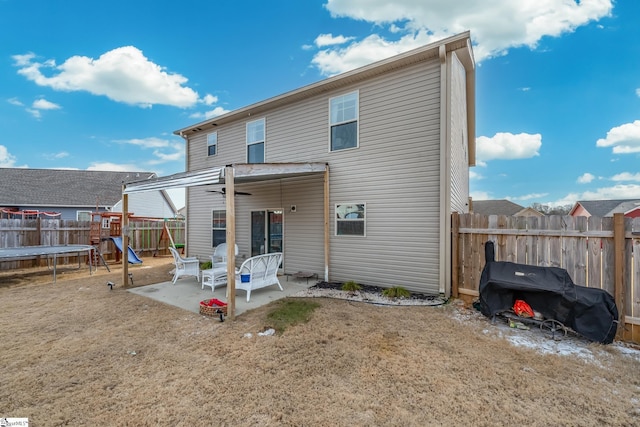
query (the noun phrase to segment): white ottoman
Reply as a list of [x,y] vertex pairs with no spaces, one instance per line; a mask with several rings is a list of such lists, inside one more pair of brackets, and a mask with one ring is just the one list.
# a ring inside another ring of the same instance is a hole
[[214,291],[216,286],[226,285],[227,281],[227,269],[224,267],[219,267],[201,271],[202,279],[202,290],[205,286],[209,286],[212,288],[212,292]]

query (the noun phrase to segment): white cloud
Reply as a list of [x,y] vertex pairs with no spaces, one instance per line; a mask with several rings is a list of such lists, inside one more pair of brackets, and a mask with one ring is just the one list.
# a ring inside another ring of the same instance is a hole
[[152,153],[154,157],[146,162],[151,165],[155,165],[180,160],[184,158],[185,150],[185,146],[183,141],[176,139],[165,139],[154,137],[147,138],[136,138],[124,140],[116,140],[117,143],[133,145],[145,149],[154,149]]
[[343,44],[354,39],[354,37],[346,37],[341,35],[337,36],[333,36],[330,32],[329,34],[322,34],[317,36],[314,42],[317,47],[323,47],[332,45]]
[[5,146],[1,145],[0,146],[0,167],[10,167],[8,168],[15,167],[15,164],[16,160],[15,156],[11,155]]
[[531,134],[521,133],[516,135],[509,133],[497,133],[492,138],[481,136],[476,139],[476,158],[483,162],[496,159],[523,159],[538,156],[542,143],[540,134]]
[[640,182],[640,173],[636,173],[634,174],[627,172],[623,172],[618,174],[617,174],[612,177],[611,180],[616,181],[635,181]]
[[42,154],[44,158],[48,160],[56,160],[64,158],[69,157],[70,154],[68,152],[62,151],[64,152]]
[[637,89],[636,90],[636,95],[640,97],[640,88],[639,88]]
[[133,164],[119,164],[108,162],[93,162],[86,170],[101,171],[117,171],[121,172],[136,171],[140,171],[139,167]]
[[17,106],[23,107],[25,105],[17,98],[11,98],[7,100],[10,104]]
[[28,108],[24,109],[34,117],[34,118],[39,119],[43,116],[42,115],[41,111],[37,109]]
[[329,47],[317,53],[312,63],[324,74],[329,75],[349,70],[435,40],[469,30],[474,40],[474,56],[480,61],[485,58],[504,55],[509,48],[524,46],[534,49],[544,36],[556,37],[589,23],[610,15],[613,7],[611,0],[560,1],[556,0],[489,0],[481,2],[474,0],[460,0],[453,2],[446,0],[328,0],[325,6],[334,18],[344,17],[372,23],[394,34],[405,34],[400,40],[392,41],[373,34],[362,41],[354,41],[347,47],[334,49]]
[[492,199],[490,193],[483,191],[471,191],[470,193],[470,197],[474,200],[488,200]]
[[610,187],[605,187],[579,193],[571,193],[559,200],[550,204],[554,206],[560,206],[568,204],[572,204],[579,200],[589,200],[634,199],[640,199],[640,185],[634,184],[620,184]]
[[524,201],[535,199],[539,199],[547,196],[549,194],[547,193],[532,193],[526,195],[515,197],[511,197],[507,199],[511,200]]
[[376,34],[371,35],[360,41],[354,42],[342,48],[328,49],[322,50],[317,53],[312,60],[312,64],[318,68],[324,75],[334,75],[413,49],[437,40],[438,37],[430,36],[425,31],[421,31],[416,34],[407,35],[396,41],[388,41]]
[[615,154],[623,154],[636,153],[640,152],[640,120],[637,120],[631,123],[627,123],[613,128],[607,132],[606,138],[597,139],[596,146],[599,147],[613,147],[611,151]]
[[158,150],[154,150],[153,153],[156,159],[149,161],[149,164],[160,164],[174,161],[178,161],[184,157],[184,153],[181,151],[175,151],[171,153],[165,153]]
[[204,96],[201,101],[205,104],[208,105],[212,105],[218,102],[218,97],[208,94]]
[[54,110],[59,109],[62,107],[59,105],[54,103],[41,98],[42,99],[35,100],[32,105],[32,108],[40,110]]
[[189,115],[190,118],[195,119],[201,120],[205,120],[225,114],[229,112],[231,110],[227,110],[222,107],[216,107],[212,110],[211,110],[204,112],[197,112]]
[[128,144],[145,148],[160,148],[167,147],[171,144],[169,140],[153,137],[147,138],[136,138],[125,140],[116,140],[115,142],[121,143]]
[[[179,74],[167,72],[165,68],[154,63],[144,56],[140,50],[133,46],[125,46],[106,52],[96,59],[84,56],[72,56],[59,66],[52,60],[37,62],[34,54],[16,55],[12,57],[18,69],[18,73],[40,86],[48,87],[60,91],[84,91],[97,95],[103,95],[115,101],[143,107],[149,107],[155,104],[169,105],[179,107],[191,107],[199,101],[197,92],[186,86],[187,78]],[[45,75],[43,71],[49,71],[51,75]]]
[[472,180],[479,180],[484,179],[484,176],[483,176],[475,171],[474,170],[470,170],[469,173],[469,179]]
[[578,176],[577,183],[583,184],[586,184],[592,182],[595,178],[595,176],[590,173],[584,173],[584,174],[579,177]]

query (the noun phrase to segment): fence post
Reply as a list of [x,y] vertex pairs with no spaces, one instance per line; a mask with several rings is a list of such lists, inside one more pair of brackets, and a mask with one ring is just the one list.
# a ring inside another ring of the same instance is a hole
[[625,221],[624,214],[615,212],[614,217],[614,279],[614,296],[619,315],[619,320],[617,337],[620,338],[624,330],[625,318],[624,302],[625,289],[624,278],[625,264],[624,266],[625,255],[624,251],[625,245]]
[[459,277],[458,273],[459,245],[459,234],[460,220],[458,212],[452,212],[451,225],[452,232],[451,243],[451,275],[452,295],[454,298],[458,298]]

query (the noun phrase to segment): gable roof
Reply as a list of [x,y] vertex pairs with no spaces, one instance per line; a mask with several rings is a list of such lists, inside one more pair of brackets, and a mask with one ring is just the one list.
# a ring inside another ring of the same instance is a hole
[[636,209],[640,208],[640,199],[633,200],[628,200],[622,202],[606,214],[606,216],[612,216],[616,213],[621,213],[626,214]]
[[486,215],[501,215],[512,216],[526,209],[522,206],[505,199],[501,200],[473,200],[472,205],[473,213],[476,213]]
[[623,204],[629,202],[640,202],[640,199],[619,199],[617,200],[597,200],[577,201],[573,208],[571,209],[570,214],[571,216],[575,212],[578,206],[582,206],[589,214],[598,217],[607,217],[612,215],[617,212],[624,213],[634,207],[630,207],[625,210],[618,210],[617,208]]
[[148,172],[126,172],[75,170],[45,169],[15,168],[0,168],[0,206],[84,207],[94,208],[98,205],[102,207],[111,207],[122,198],[122,184],[154,177],[156,173]]

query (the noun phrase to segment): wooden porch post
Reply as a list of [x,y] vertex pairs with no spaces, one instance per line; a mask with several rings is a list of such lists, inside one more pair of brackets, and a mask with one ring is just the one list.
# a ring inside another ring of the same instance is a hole
[[621,338],[624,331],[625,321],[625,303],[624,299],[625,293],[625,285],[624,281],[625,273],[625,267],[624,263],[625,259],[625,221],[624,214],[615,212],[614,217],[614,294],[615,302],[618,310],[619,320],[617,338]]
[[123,272],[122,279],[124,288],[128,286],[128,253],[129,239],[128,234],[129,230],[128,207],[128,194],[124,194],[124,190],[125,186],[123,184],[123,192],[122,215],[122,225],[121,229],[122,243],[122,258]]
[[231,320],[235,320],[235,296],[236,294],[235,283],[235,196],[234,169],[232,165],[225,166],[225,188],[226,193],[225,197],[226,205],[226,232],[227,254],[227,288],[228,290],[227,315]]
[[330,231],[329,220],[330,222],[329,195],[329,167],[330,166],[326,165],[324,176],[324,265],[324,281],[329,282],[329,274],[330,244],[329,246]]
[[451,221],[452,225],[451,252],[451,275],[452,295],[455,299],[459,297],[458,287],[459,287],[458,261],[459,257],[458,255],[459,245],[459,236],[460,220],[458,212],[453,212]]

